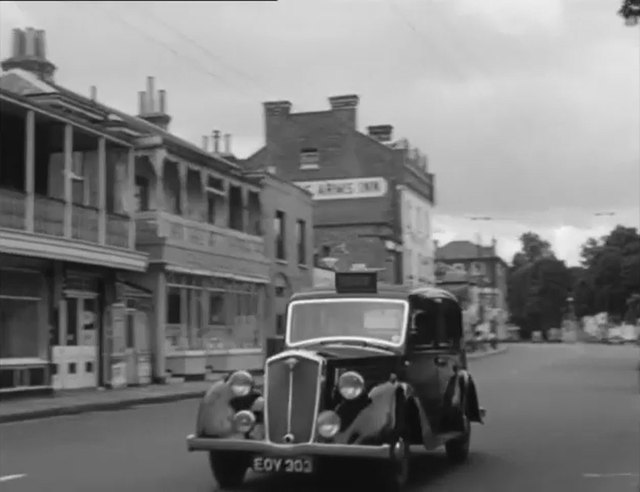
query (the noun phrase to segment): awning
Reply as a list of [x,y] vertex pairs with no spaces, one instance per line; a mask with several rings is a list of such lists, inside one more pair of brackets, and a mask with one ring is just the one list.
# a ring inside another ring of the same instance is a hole
[[253,283],[270,284],[271,280],[267,277],[242,275],[224,272],[217,272],[201,269],[191,268],[170,264],[165,264],[165,270],[174,273],[208,277],[223,278],[237,281]]

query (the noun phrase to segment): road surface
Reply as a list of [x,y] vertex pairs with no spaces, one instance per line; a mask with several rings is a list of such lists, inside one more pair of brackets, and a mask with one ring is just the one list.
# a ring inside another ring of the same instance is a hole
[[[409,491],[450,492],[544,492],[559,491],[592,492],[638,492],[640,461],[640,402],[637,347],[566,345],[512,345],[507,353],[472,362],[471,369],[479,385],[481,403],[489,411],[487,425],[474,427],[470,462],[457,466],[448,465],[441,451],[418,460],[420,469],[412,481]],[[215,488],[203,453],[186,453],[184,437],[193,430],[196,408],[196,400],[138,408],[0,425],[0,491],[5,492],[212,492]],[[338,489],[334,484],[310,484],[306,482],[279,482],[250,476],[246,491],[326,491]],[[361,482],[351,482],[346,489],[357,490]]]

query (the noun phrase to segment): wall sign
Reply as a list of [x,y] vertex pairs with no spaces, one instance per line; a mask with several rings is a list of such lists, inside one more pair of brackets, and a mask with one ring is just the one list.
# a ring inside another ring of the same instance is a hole
[[311,192],[314,200],[328,200],[347,199],[370,198],[382,197],[388,192],[388,184],[386,179],[382,177],[372,177],[370,178],[356,178],[314,181],[298,181],[293,183]]

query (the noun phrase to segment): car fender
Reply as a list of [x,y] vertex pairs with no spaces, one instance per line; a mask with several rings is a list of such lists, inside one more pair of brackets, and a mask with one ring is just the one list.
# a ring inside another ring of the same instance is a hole
[[406,401],[415,406],[417,410],[420,428],[419,430],[421,439],[426,448],[429,449],[433,447],[437,441],[436,436],[431,427],[425,410],[419,398],[415,395],[415,391],[413,387],[407,383],[400,383],[400,387],[402,388],[404,397]]
[[[241,435],[237,435],[233,427],[233,417],[238,410],[253,410],[253,404],[260,395],[258,391],[251,391],[250,394],[244,397],[236,397],[233,393],[227,379],[216,382],[208,389],[199,404],[196,428],[197,435],[204,435],[228,438],[229,437],[244,437]],[[259,434],[260,428],[264,425],[260,424],[253,428]]]
[[359,444],[368,439],[374,439],[380,436],[386,430],[393,429],[396,423],[396,394],[399,387],[398,383],[388,381],[384,383],[377,385],[371,389],[368,395],[370,402],[365,408],[363,408],[353,421],[345,430],[336,436],[335,441],[339,443],[348,443]]
[[449,379],[444,397],[444,408],[449,408],[466,409],[466,414],[469,420],[473,422],[483,423],[482,413],[480,408],[476,386],[474,381],[468,371],[461,369]]

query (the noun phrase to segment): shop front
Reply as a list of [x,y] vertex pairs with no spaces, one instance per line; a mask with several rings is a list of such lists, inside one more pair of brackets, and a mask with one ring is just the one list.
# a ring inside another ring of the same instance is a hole
[[198,378],[209,372],[221,372],[238,369],[260,369],[264,361],[264,339],[263,324],[265,317],[265,284],[269,282],[265,279],[170,266],[166,267],[166,311],[165,342],[166,366],[168,372],[175,376]]
[[48,262],[29,261],[13,262],[9,256],[0,255],[0,330],[0,393],[46,390],[50,388],[50,369],[48,347],[50,280],[47,275]]

